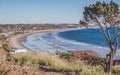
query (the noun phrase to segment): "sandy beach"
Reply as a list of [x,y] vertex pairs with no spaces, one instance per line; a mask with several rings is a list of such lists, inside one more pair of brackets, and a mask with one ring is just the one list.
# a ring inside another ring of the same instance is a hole
[[42,30],[31,32],[28,33],[15,35],[9,38],[9,42],[12,48],[16,49],[20,49],[27,48],[23,45],[22,44],[21,42],[27,41],[26,40],[27,36],[34,34],[46,32],[50,32],[63,30],[65,29],[52,29],[50,30]]
[[[26,49],[31,52],[32,51],[34,50],[31,50],[25,47],[22,43],[23,42],[25,42],[27,37],[28,36],[33,34],[42,33],[51,32],[60,31],[71,30],[73,29],[53,29],[51,30],[41,30],[27,33],[23,34],[20,34],[12,36],[9,40],[9,42],[13,49]],[[93,51],[94,52],[90,52],[88,51],[92,51],[93,50],[89,50],[85,51],[87,50],[82,50],[79,52],[76,53],[80,53],[86,51],[85,53],[87,53],[88,52],[88,54],[93,55],[97,56],[95,55],[99,56],[100,56],[100,55]],[[74,51],[73,50],[73,52],[74,52]],[[93,54],[90,54],[91,53]]]

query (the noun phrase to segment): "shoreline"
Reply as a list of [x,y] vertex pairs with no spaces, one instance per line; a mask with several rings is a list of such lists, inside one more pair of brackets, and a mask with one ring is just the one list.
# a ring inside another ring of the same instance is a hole
[[27,36],[35,34],[40,33],[53,32],[61,30],[60,31],[68,30],[72,30],[70,29],[52,29],[48,30],[42,30],[31,32],[26,33],[22,34],[13,35],[13,36],[9,38],[9,42],[12,48],[15,49],[23,49],[24,48],[29,50],[27,51],[33,51],[29,49],[22,44],[22,42],[26,41],[27,37]]
[[[30,33],[18,34],[18,35],[13,35],[12,37],[9,38],[9,42],[10,44],[13,49],[27,49],[28,52],[35,52],[32,50],[23,45],[22,42],[25,42],[27,38],[27,36],[29,36],[29,35],[37,34],[37,33],[55,32],[56,31],[56,32],[69,31],[69,30],[75,30],[78,29],[78,28],[75,29],[75,28],[72,28],[72,29],[51,29],[51,30],[39,30],[39,31],[29,32]],[[42,53],[44,52],[36,51]],[[84,50],[80,50],[80,51],[84,51]],[[79,28],[79,29],[82,29],[82,28]],[[97,52],[95,52],[95,55]],[[100,55],[98,54],[98,56]],[[79,51],[79,50],[78,50]],[[88,51],[89,52],[89,51]],[[94,54],[93,55],[94,55]]]

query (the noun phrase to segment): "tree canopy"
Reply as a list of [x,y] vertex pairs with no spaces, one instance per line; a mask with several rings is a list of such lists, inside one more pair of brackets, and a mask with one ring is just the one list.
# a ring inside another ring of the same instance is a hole
[[[84,20],[81,20],[80,23],[86,26],[87,24],[87,27],[89,22],[89,28],[91,26],[91,27],[95,26],[99,26],[102,27],[100,26],[104,27],[107,25],[108,27],[114,25],[118,25],[116,24],[120,23],[120,19],[119,21],[120,16],[118,16],[120,12],[119,11],[119,5],[115,3],[112,1],[109,3],[102,2],[104,3],[100,2],[96,2],[96,4],[90,4],[90,5],[85,7],[84,10],[83,14],[84,16]],[[99,22],[102,22],[101,26],[99,23]],[[91,22],[91,25],[90,24]]]

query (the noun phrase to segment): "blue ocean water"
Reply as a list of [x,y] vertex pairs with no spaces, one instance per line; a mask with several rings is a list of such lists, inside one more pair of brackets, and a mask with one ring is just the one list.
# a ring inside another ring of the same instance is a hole
[[[96,52],[103,57],[105,57],[107,53],[108,54],[110,50],[107,43],[105,38],[103,34],[96,31],[89,29],[91,30],[87,29],[78,29],[76,30],[77,29],[73,30],[61,31],[53,32],[41,33],[30,35],[27,37],[26,41],[22,43],[25,46],[31,50],[43,52],[46,52],[55,53],[57,50],[65,52],[71,50],[71,51],[86,50],[91,50]],[[116,54],[115,59],[120,59],[120,50],[118,50]],[[113,35],[113,31],[111,29],[110,33],[112,34],[111,36],[113,36]],[[120,41],[119,42],[120,44]],[[120,46],[119,47],[120,49]]]
[[[73,40],[79,42],[88,43],[86,44],[91,44],[104,47],[108,47],[108,44],[106,39],[104,35],[104,34],[101,33],[92,29],[82,29],[78,30],[74,30],[62,32],[59,33],[58,36],[64,38],[64,39]],[[110,33],[112,38],[111,38],[113,41],[114,37],[113,39],[114,33],[113,35],[113,30],[111,30]],[[99,28],[98,30],[100,30]],[[120,41],[119,42],[120,44]],[[120,46],[119,47],[120,49]]]

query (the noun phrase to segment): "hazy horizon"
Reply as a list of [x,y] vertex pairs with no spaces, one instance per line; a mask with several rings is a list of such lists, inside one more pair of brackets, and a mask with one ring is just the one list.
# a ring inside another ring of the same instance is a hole
[[[73,24],[78,24],[80,19],[82,19],[83,16],[82,15],[83,10],[85,6],[96,2],[97,1],[102,1],[109,2],[112,0],[90,0],[92,1],[88,0],[0,0],[0,11],[1,9],[0,16],[0,24],[57,24],[66,23],[70,24],[75,23]],[[114,0],[114,1],[120,5],[120,1],[116,0]]]

